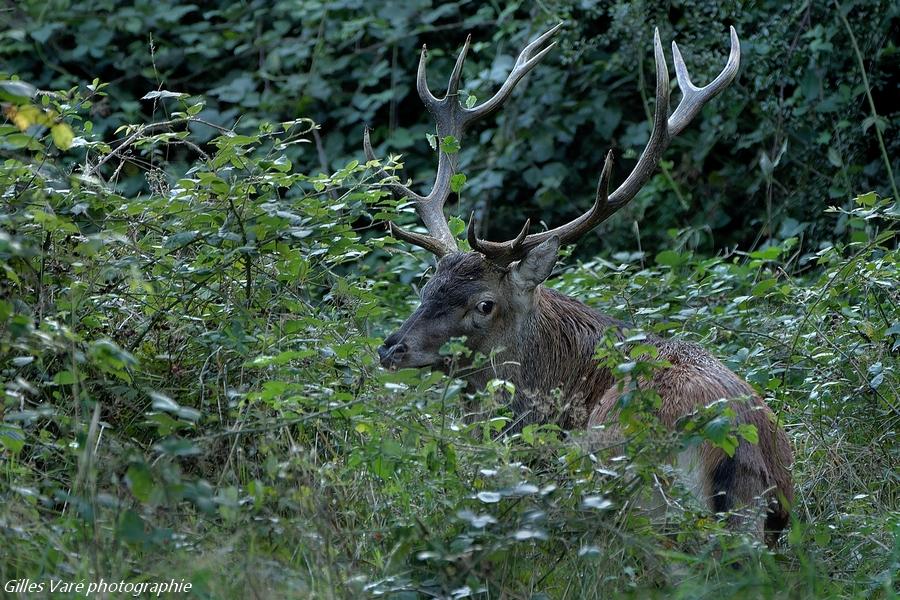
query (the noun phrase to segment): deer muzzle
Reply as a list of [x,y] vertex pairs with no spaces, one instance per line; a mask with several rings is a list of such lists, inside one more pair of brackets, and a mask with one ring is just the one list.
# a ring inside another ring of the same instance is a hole
[[396,368],[402,361],[409,350],[407,344],[397,341],[397,336],[393,335],[386,339],[383,345],[378,348],[378,352],[381,365],[386,368]]

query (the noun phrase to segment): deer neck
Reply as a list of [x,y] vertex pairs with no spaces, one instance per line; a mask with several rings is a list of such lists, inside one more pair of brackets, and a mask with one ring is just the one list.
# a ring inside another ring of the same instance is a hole
[[515,385],[516,391],[513,407],[516,413],[523,415],[524,422],[556,422],[556,414],[568,414],[577,423],[583,414],[585,422],[587,409],[614,381],[609,369],[598,368],[593,358],[596,341],[610,328],[621,329],[621,323],[594,310],[579,301],[549,289],[538,286],[535,291],[534,309],[515,327],[511,328],[502,345],[505,349],[497,358],[492,369],[488,369],[479,388],[490,378],[504,378]]

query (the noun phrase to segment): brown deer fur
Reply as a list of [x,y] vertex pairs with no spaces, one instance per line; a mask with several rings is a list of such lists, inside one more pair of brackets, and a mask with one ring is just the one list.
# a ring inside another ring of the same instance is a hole
[[[579,301],[538,284],[550,271],[531,264],[538,272],[534,281],[524,283],[519,262],[509,267],[496,266],[476,252],[451,254],[441,260],[437,270],[424,289],[421,305],[399,330],[385,341],[382,362],[387,366],[444,366],[438,349],[452,337],[466,335],[468,348],[488,355],[495,350],[491,365],[467,376],[470,385],[481,389],[489,379],[504,378],[516,387],[513,408],[517,416],[514,430],[527,423],[553,422],[570,431],[603,424],[615,430],[618,393],[613,374],[594,360],[596,343],[611,330],[620,338],[627,324],[600,313]],[[758,523],[757,530],[765,529],[770,544],[786,525],[793,494],[789,469],[792,457],[788,440],[772,412],[748,385],[698,345],[651,336],[645,341],[658,347],[659,357],[672,365],[657,372],[650,383],[663,400],[657,416],[669,428],[698,408],[722,399],[729,399],[738,424],[749,423],[756,427],[760,443],[753,444],[741,439],[733,457],[705,442],[699,452],[701,495],[711,510],[722,512],[749,505],[761,497],[770,508],[764,524]],[[497,303],[488,326],[476,327],[469,316],[475,303],[486,297]],[[553,245],[537,260],[554,262],[557,247]],[[398,357],[388,351],[401,346],[405,349]]]

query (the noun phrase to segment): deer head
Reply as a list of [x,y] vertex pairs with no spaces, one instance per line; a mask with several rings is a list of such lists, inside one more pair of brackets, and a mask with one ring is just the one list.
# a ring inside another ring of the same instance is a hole
[[382,364],[388,367],[441,366],[443,361],[439,351],[442,345],[452,338],[465,336],[470,349],[487,354],[493,349],[514,343],[515,332],[520,331],[529,315],[533,314],[536,301],[535,289],[551,274],[559,246],[559,238],[554,236],[533,249],[522,259],[507,267],[496,263],[475,252],[449,254],[440,260],[436,271],[424,287],[420,305],[399,330],[386,339],[379,351]]
[[[383,186],[412,202],[428,233],[419,234],[390,223],[391,235],[430,251],[439,258],[437,270],[424,288],[421,304],[396,333],[388,337],[378,352],[385,367],[415,367],[441,365],[443,361],[438,349],[451,338],[465,336],[469,349],[487,354],[498,347],[516,348],[534,316],[541,283],[552,273],[560,244],[572,244],[630,202],[654,172],[666,147],[698,113],[704,104],[730,84],[739,69],[740,47],[734,27],[730,28],[731,48],[727,65],[708,86],[694,87],[677,44],[671,44],[681,99],[671,116],[669,75],[658,31],[653,35],[656,70],[656,102],[651,137],[630,175],[611,194],[608,189],[612,165],[612,151],[606,155],[592,208],[570,222],[549,230],[529,235],[529,221],[514,239],[500,243],[477,238],[474,211],[467,227],[467,238],[471,251],[461,253],[442,209],[451,191],[450,180],[456,169],[456,155],[439,150],[437,173],[431,191],[423,197],[383,170],[378,171]],[[556,42],[546,43],[560,30],[562,22],[535,39],[522,50],[506,81],[490,99],[470,109],[461,105],[457,95],[463,64],[471,41],[468,37],[453,68],[445,96],[439,100],[430,92],[426,79],[426,48],[422,49],[417,76],[417,91],[436,124],[438,140],[450,135],[460,141],[468,125],[498,109],[510,96],[516,84],[552,49]],[[363,137],[367,160],[375,160],[367,129]]]

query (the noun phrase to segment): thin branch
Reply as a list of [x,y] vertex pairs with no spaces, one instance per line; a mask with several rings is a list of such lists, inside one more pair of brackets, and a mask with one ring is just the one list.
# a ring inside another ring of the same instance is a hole
[[90,177],[97,173],[100,168],[115,157],[121,154],[126,149],[136,142],[141,136],[155,130],[190,121],[183,117],[181,119],[174,119],[157,123],[153,123],[140,126],[135,132],[124,140],[120,145],[105,156],[94,166],[89,169],[85,174],[86,177]]
[[856,38],[848,21],[841,10],[841,7],[837,0],[833,0],[839,18],[842,22],[847,32],[850,39],[862,79],[874,126],[881,153],[889,178],[893,195],[895,202],[900,201],[900,197],[892,169],[890,159],[886,150],[882,134],[878,124],[879,117],[872,97],[871,90],[863,60]]

